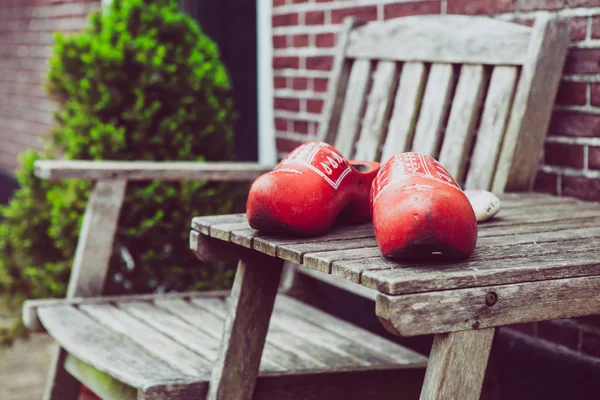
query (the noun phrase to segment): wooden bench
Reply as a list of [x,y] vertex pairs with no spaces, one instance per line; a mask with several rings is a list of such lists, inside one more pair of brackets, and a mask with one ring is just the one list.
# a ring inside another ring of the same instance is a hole
[[[46,398],[66,400],[76,397],[77,378],[106,398],[136,397],[147,399],[207,397],[214,399],[278,398],[416,398],[423,378],[424,357],[301,303],[278,290],[284,261],[303,266],[297,271],[304,274],[311,268],[327,272],[337,271],[337,257],[350,255],[347,279],[327,278],[328,274],[312,274],[356,292],[398,294],[375,285],[365,286],[340,284],[346,280],[363,282],[372,262],[397,272],[396,265],[377,256],[370,224],[336,230],[323,237],[304,240],[263,236],[249,228],[243,214],[194,218],[190,241],[192,250],[202,259],[240,259],[231,294],[220,293],[141,296],[114,298],[100,297],[126,184],[128,180],[173,179],[251,180],[273,166],[220,164],[95,162],[38,161],[38,176],[48,179],[77,178],[97,181],[86,211],[66,300],[31,300],[24,305],[24,320],[31,329],[46,329],[62,347],[56,358]],[[568,24],[542,15],[532,28],[482,17],[451,16],[407,17],[364,25],[353,19],[346,19],[337,41],[337,51],[318,138],[334,144],[347,158],[384,160],[409,149],[437,157],[464,186],[498,191],[531,189],[568,45]],[[477,398],[493,330],[437,336],[422,398]],[[465,380],[446,380],[444,365],[463,370],[466,361],[457,355],[470,343],[482,350],[473,361],[479,369],[474,375],[466,367]],[[377,297],[377,311],[388,329],[403,334],[435,333],[429,328],[396,327],[396,317],[387,317],[385,303]],[[406,279],[386,284],[419,292],[436,288],[437,280],[422,283],[417,272]],[[448,333],[442,319],[432,310],[433,324]],[[509,256],[512,248],[504,246],[495,253]]]

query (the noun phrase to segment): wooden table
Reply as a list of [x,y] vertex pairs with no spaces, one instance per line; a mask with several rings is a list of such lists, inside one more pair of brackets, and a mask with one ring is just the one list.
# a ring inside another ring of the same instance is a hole
[[[242,370],[246,369],[247,379],[251,379],[255,363],[248,361],[256,350],[235,342],[235,337],[251,327],[258,338],[253,345],[261,345],[261,332],[266,329],[276,286],[281,272],[276,261],[288,260],[323,273],[335,275],[377,291],[376,314],[388,331],[404,336],[436,334],[421,395],[421,399],[478,399],[495,327],[509,324],[588,315],[600,313],[600,204],[542,194],[524,193],[501,195],[502,209],[494,219],[480,224],[476,251],[468,260],[459,262],[437,261],[414,263],[391,261],[381,256],[370,224],[337,228],[325,236],[310,238],[290,238],[262,235],[249,227],[244,214],[193,218],[190,247],[202,258],[242,258],[232,296],[238,298],[233,307],[229,333],[221,350],[223,363],[239,363]],[[225,368],[216,368],[211,382],[227,382],[219,373]],[[256,307],[256,321],[241,311],[245,307]],[[246,354],[244,361],[234,356],[242,351]]]

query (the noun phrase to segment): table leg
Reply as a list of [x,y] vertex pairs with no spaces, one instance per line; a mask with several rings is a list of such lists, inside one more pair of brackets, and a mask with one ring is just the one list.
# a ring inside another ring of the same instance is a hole
[[477,330],[456,332],[435,335],[420,399],[425,400],[452,400],[456,399],[467,400],[479,400],[495,328]]
[[214,400],[251,400],[259,368],[260,362],[270,319],[281,276],[283,261],[275,258],[267,257],[258,257],[253,259],[240,260],[238,266],[231,294],[229,314],[225,324],[219,355],[212,374],[207,399]]

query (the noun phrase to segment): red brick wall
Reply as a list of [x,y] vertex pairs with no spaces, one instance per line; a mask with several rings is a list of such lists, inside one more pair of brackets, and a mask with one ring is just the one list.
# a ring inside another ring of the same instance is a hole
[[[572,42],[545,147],[544,158],[536,180],[536,190],[600,201],[600,0],[423,0],[419,1],[377,0],[273,0],[273,25],[275,109],[275,125],[279,157],[316,133],[319,117],[325,96],[336,36],[343,17],[351,15],[369,21],[382,20],[417,14],[482,14],[529,23],[540,10],[551,10],[570,20],[572,32]],[[578,354],[586,354],[600,357],[600,318],[591,317],[574,320],[563,320],[520,325],[513,328],[566,347]]]
[[86,25],[88,13],[100,7],[100,0],[0,0],[0,170],[13,171],[17,164],[17,154],[29,148],[41,148],[40,138],[46,134],[52,123],[52,113],[55,107],[47,98],[41,86],[47,71],[47,59],[51,50],[53,31],[77,31]]
[[536,181],[536,190],[594,200],[600,199],[600,0],[425,0],[417,1],[379,0],[273,0],[273,25],[275,109],[275,125],[279,157],[315,133],[325,94],[337,32],[344,17],[352,15],[368,21],[388,19],[417,14],[485,14],[508,20],[516,20],[528,24],[540,10],[551,10],[571,20],[572,42],[545,148],[545,156]]

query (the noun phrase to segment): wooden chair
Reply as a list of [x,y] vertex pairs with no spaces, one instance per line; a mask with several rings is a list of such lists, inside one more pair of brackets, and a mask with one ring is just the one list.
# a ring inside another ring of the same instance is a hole
[[[281,292],[277,295],[282,267],[280,260],[238,250],[230,252],[228,240],[247,247],[256,246],[260,237],[248,227],[243,215],[198,218],[192,222],[191,248],[202,258],[229,256],[240,260],[232,292],[115,297],[101,297],[118,216],[127,180],[190,179],[251,180],[272,167],[250,164],[210,164],[41,161],[37,165],[39,176],[48,179],[77,178],[97,181],[86,212],[66,300],[29,300],[24,307],[24,321],[32,330],[47,330],[60,345],[46,399],[72,399],[77,386],[71,374],[105,398],[151,399],[206,397],[213,399],[286,398],[415,398],[423,378],[424,357],[304,304]],[[568,45],[568,24],[542,15],[532,28],[482,17],[450,16],[406,17],[363,25],[347,18],[340,33],[319,138],[335,145],[345,156],[356,159],[383,160],[409,149],[436,156],[463,185],[497,191],[531,189]],[[293,244],[286,246],[287,259],[300,261],[307,249],[294,249]],[[340,228],[327,237],[343,241],[346,229]],[[369,224],[351,229],[373,235]],[[315,237],[311,251],[318,251],[319,239]],[[285,251],[274,246],[265,252]],[[444,398],[425,393],[422,398]],[[336,286],[336,279],[324,278]]]

